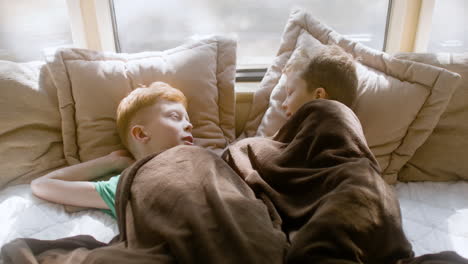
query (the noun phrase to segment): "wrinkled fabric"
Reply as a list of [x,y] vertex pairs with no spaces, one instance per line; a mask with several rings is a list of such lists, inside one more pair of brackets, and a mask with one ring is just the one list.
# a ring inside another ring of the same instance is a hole
[[392,189],[383,180],[377,162],[367,146],[359,121],[352,111],[341,103],[328,100],[314,100],[304,106],[285,124],[274,138],[247,138],[227,148],[221,159],[212,152],[198,147],[186,146],[175,147],[158,155],[151,155],[135,163],[122,174],[118,186],[116,204],[120,234],[108,244],[100,243],[88,235],[53,241],[18,239],[4,246],[1,251],[6,263],[243,263],[337,263],[405,264],[468,263],[454,252],[444,252],[414,257],[412,249],[402,230],[399,204]]
[[287,261],[293,263],[395,263],[398,259],[411,257],[413,253],[411,247],[402,230],[399,205],[393,190],[382,179],[379,166],[367,145],[359,120],[351,110],[339,102],[328,100],[314,100],[301,108],[295,115],[290,118],[273,139],[263,138],[249,138],[231,146],[225,154],[226,160],[269,207],[271,214],[279,217],[274,221],[280,223],[285,233],[289,234],[291,247],[287,254]]

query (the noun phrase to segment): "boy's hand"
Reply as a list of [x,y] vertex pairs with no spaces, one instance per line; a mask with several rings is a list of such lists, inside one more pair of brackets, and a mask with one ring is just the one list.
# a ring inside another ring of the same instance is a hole
[[112,163],[115,167],[113,167],[117,170],[121,171],[128,167],[135,162],[135,161],[130,153],[126,150],[116,150],[118,151],[114,151],[109,154],[108,155],[109,159],[111,159]]

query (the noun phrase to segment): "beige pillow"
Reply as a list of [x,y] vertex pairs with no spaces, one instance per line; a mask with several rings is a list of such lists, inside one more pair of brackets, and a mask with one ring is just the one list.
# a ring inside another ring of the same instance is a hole
[[219,36],[210,36],[192,40],[188,43],[170,50],[153,52],[145,52],[132,54],[104,53],[80,49],[62,49],[57,51],[54,56],[48,58],[48,65],[58,91],[63,133],[65,157],[70,164],[74,164],[101,156],[122,147],[115,125],[115,111],[121,99],[140,84],[148,85],[155,81],[164,81],[183,91],[188,100],[188,112],[193,126],[194,144],[219,151],[235,138],[235,105],[234,86],[236,66],[236,40]]
[[425,53],[403,53],[394,55],[398,58],[410,60],[429,64],[448,69],[461,75],[462,80],[461,84],[455,91],[432,134],[428,138],[421,147],[419,147],[409,161],[407,162],[398,175],[398,179],[402,181],[439,181],[468,180],[468,70],[468,53],[453,54],[443,53],[435,54]]
[[6,61],[0,61],[0,118],[1,122],[0,131],[0,188],[10,185],[27,183],[53,169],[67,165],[63,152],[63,144],[61,134],[60,119],[56,91],[52,84],[46,68],[42,62],[18,63]]
[[438,121],[441,114],[445,109],[461,76],[446,70],[418,63],[396,59],[385,53],[367,47],[359,43],[347,39],[315,19],[307,12],[300,10],[294,10],[291,14],[283,34],[279,50],[272,66],[271,65],[254,96],[252,109],[245,130],[246,136],[272,136],[285,121],[286,117],[280,107],[285,98],[284,82],[282,76],[282,70],[287,62],[295,53],[298,47],[306,47],[314,53],[319,53],[324,44],[336,44],[355,57],[360,59],[357,68],[359,82],[358,95],[354,110],[361,121],[368,144],[380,164],[384,178],[389,183],[396,182],[398,172],[415,151],[428,137]]

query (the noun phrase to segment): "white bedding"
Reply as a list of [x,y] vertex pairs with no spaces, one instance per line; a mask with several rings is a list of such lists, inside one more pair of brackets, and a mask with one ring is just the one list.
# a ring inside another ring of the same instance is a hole
[[16,238],[23,237],[42,239],[54,239],[82,234],[88,234],[93,236],[98,240],[104,242],[109,242],[118,232],[117,222],[110,216],[98,210],[88,210],[70,214],[65,211],[63,206],[50,203],[35,197],[31,192],[29,185],[17,185],[5,189],[0,192],[0,246]]
[[[416,255],[438,252],[446,250],[453,250],[468,259],[468,182],[457,182],[455,183],[398,183],[396,187],[402,211],[404,229],[413,246]],[[36,198],[31,194],[29,185],[18,185],[0,191],[0,246],[18,237],[28,237],[42,239],[54,239],[81,234],[88,234],[103,242],[109,242],[118,232],[116,221],[108,215],[96,210],[91,210],[70,214],[66,213],[62,206],[52,204]]]
[[396,189],[400,202],[403,220],[403,227],[406,234],[412,244],[416,255],[438,252],[446,250],[451,250],[455,251],[463,257],[468,258],[468,182],[447,182],[443,183],[425,182],[417,183],[397,183]]

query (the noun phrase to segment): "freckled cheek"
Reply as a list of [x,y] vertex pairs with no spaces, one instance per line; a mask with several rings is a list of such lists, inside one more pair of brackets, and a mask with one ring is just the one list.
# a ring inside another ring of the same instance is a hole
[[172,124],[174,125],[170,126],[170,130],[173,135],[176,136],[183,130],[181,128],[183,127],[179,124]]
[[178,130],[176,129],[167,129],[165,135],[167,136],[165,136],[167,143],[168,143],[174,146],[180,144],[181,142],[180,134]]
[[177,137],[180,132],[179,131],[178,125],[175,124],[170,122],[164,122],[160,124],[160,128],[167,137]]
[[298,98],[295,96],[294,96],[290,98],[289,103],[289,110],[292,112],[290,113],[295,113],[297,111],[298,107]]

